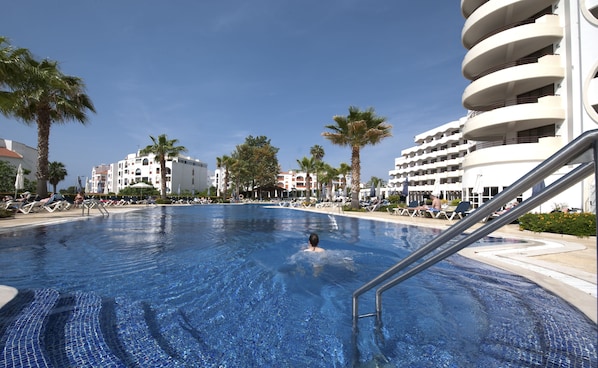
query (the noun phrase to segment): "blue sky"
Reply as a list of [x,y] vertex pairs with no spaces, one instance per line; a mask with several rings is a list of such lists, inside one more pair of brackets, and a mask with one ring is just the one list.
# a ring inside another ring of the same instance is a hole
[[[350,148],[333,146],[320,135],[335,115],[346,115],[349,106],[372,107],[393,126],[393,136],[378,145],[365,147],[361,153],[363,183],[373,175],[388,180],[388,174],[401,150],[413,146],[414,135],[463,116],[466,112],[461,103],[461,94],[467,83],[460,68],[465,51],[459,39],[464,20],[457,0],[433,2],[385,0],[263,0],[241,1],[71,0],[49,1],[19,0],[5,4],[0,15],[0,35],[7,37],[13,46],[27,48],[38,57],[59,61],[63,73],[83,78],[97,111],[85,126],[75,122],[53,126],[50,138],[50,160],[64,163],[70,176],[58,188],[75,185],[77,176],[89,176],[94,165],[116,162],[150,144],[150,135],[165,134],[189,149],[187,155],[206,162],[210,171],[214,170],[217,157],[230,153],[249,136],[267,136],[279,151],[278,158],[283,170],[297,169],[297,160],[309,155],[310,147],[318,143],[325,151],[324,161],[334,166],[350,161]],[[36,128],[0,115],[0,136],[37,147]]]

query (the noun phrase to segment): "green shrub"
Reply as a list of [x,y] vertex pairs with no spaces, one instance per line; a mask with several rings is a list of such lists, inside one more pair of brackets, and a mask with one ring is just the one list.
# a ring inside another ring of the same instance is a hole
[[0,209],[0,218],[4,218],[13,217],[15,213],[15,211],[10,209]]
[[535,214],[529,213],[524,215],[519,218],[519,226],[521,230],[527,230],[535,232],[544,232],[571,235],[581,237],[596,236],[596,215],[591,213],[571,213],[555,212],[544,214]]
[[389,195],[387,199],[392,204],[398,204],[400,202],[401,198],[401,196],[399,195]]
[[454,199],[450,201],[450,206],[457,206],[462,200],[459,198],[455,199]]

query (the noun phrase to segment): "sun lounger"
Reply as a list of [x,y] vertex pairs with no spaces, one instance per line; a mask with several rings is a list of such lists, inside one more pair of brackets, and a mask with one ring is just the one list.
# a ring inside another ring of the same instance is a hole
[[420,209],[420,214],[424,217],[439,218],[440,215],[442,210],[441,210],[430,208],[431,209],[421,210]]
[[447,206],[439,211],[437,215],[437,218],[441,218],[443,217],[447,219],[448,220],[451,214],[456,210],[457,206]]
[[419,211],[419,202],[417,201],[411,201],[408,205],[407,207],[403,208],[400,214],[403,215],[407,215],[412,217],[416,216],[418,211]]
[[40,201],[36,201],[28,203],[27,203],[22,206],[17,210],[20,212],[26,214],[33,212],[38,212],[42,207],[43,209],[43,203]]
[[66,200],[59,200],[46,205],[43,205],[43,208],[49,212],[53,212],[59,210],[57,211],[67,210],[71,208],[71,203]]
[[439,216],[445,216],[448,220],[452,220],[458,217],[459,219],[463,219],[466,215],[466,211],[468,211],[470,206],[470,202],[468,201],[461,201],[453,211],[446,210],[442,211],[443,213],[439,214]]
[[378,202],[372,205],[366,206],[366,209],[370,212],[374,212],[378,210],[381,206],[381,202]]

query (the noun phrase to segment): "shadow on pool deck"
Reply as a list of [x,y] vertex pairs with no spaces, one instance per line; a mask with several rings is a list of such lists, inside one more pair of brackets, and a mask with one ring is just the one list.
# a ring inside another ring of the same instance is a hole
[[[527,278],[564,299],[576,307],[596,323],[598,318],[597,289],[597,256],[596,237],[580,238],[565,235],[520,231],[517,225],[507,225],[490,235],[501,237],[526,240],[524,244],[467,248],[458,253],[462,255],[500,268]],[[0,219],[0,233],[45,224],[57,224],[68,221],[82,220],[102,215],[98,210],[91,210],[89,215],[76,208],[67,211],[24,214],[17,214],[14,218]],[[300,210],[406,224],[444,229],[457,221],[392,215],[386,212],[347,212],[341,213],[335,208],[310,208],[296,208]],[[121,207],[108,207],[109,214],[113,215],[150,208],[146,204]],[[0,307],[13,297],[16,291],[12,288],[0,287]],[[478,224],[472,230],[482,225]]]

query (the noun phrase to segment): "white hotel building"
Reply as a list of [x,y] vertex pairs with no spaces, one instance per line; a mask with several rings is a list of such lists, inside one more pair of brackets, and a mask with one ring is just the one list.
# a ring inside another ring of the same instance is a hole
[[[447,179],[448,184],[462,185],[462,198],[486,201],[524,175],[541,162],[584,132],[598,128],[598,0],[461,0],[461,12],[466,19],[462,32],[462,42],[467,51],[462,64],[462,74],[471,82],[463,92],[462,103],[470,112],[462,122],[461,132],[464,140],[472,143],[458,165],[450,165],[447,171],[455,172],[453,182]],[[411,171],[419,175],[409,178],[411,191],[422,192],[431,191],[432,174],[441,174],[444,166],[436,167],[429,162],[434,159],[427,151],[417,147],[403,152],[403,156],[398,158],[391,176],[395,186]],[[556,204],[579,208],[589,212],[595,212],[595,195],[594,178],[590,177],[539,207],[544,212],[551,210]],[[416,155],[426,154],[428,164],[420,170],[405,170],[403,161],[410,160],[417,162],[420,158],[409,157],[414,150]],[[564,168],[545,179],[546,186],[556,180],[569,169]],[[524,199],[532,195],[530,190],[519,195]],[[416,139],[416,143],[423,138],[420,134]]]
[[415,137],[416,146],[411,147],[402,151],[400,156],[395,159],[394,169],[389,172],[390,177],[389,186],[391,192],[401,192],[404,182],[408,181],[409,194],[408,201],[416,200],[421,201],[433,193],[440,194],[443,199],[449,200],[466,198],[461,179],[463,175],[462,163],[464,158],[469,152],[473,144],[464,139],[461,131],[466,118],[461,118],[420,134]]
[[[472,82],[463,92],[462,99],[464,107],[471,111],[463,127],[463,135],[466,139],[476,141],[476,145],[463,161],[463,186],[472,189],[481,179],[484,196],[490,197],[495,187],[499,192],[585,131],[598,129],[598,0],[461,0],[461,10],[466,19],[462,32],[462,43],[468,50],[462,63],[462,74]],[[560,203],[595,213],[593,177],[587,179],[551,200],[550,204]],[[546,179],[547,186],[564,174],[565,168]],[[521,193],[524,198],[532,193]],[[542,209],[550,209],[548,204]]]
[[[153,154],[141,156],[138,152],[129,154],[125,159],[109,165],[100,165],[93,168],[91,178],[87,184],[87,190],[93,193],[117,193],[121,190],[137,182],[147,182],[153,185],[156,189],[160,190],[161,186],[160,164]],[[177,156],[166,160],[166,168],[167,172],[166,179],[167,194],[178,194],[186,191],[192,193],[202,191],[208,188],[208,179],[207,164],[197,159],[184,156]]]

